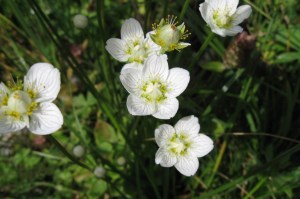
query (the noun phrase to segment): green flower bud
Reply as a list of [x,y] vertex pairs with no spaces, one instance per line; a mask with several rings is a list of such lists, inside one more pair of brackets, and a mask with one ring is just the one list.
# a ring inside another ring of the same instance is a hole
[[153,24],[154,33],[150,33],[151,38],[156,44],[160,45],[162,49],[161,48],[162,53],[169,51],[178,50],[180,50],[190,45],[189,43],[180,42],[180,40],[185,39],[189,36],[189,34],[185,27],[184,23],[180,24],[182,25],[177,26],[175,25],[179,22],[176,21],[176,17],[172,16],[168,16],[168,18],[166,19],[162,19],[158,25],[157,24]]

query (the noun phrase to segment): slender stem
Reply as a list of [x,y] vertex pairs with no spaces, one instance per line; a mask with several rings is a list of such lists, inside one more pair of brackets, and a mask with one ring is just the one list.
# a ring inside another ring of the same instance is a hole
[[185,2],[182,9],[180,14],[179,17],[179,22],[182,21],[185,14],[189,5],[190,1],[191,0],[185,0]]
[[209,188],[211,184],[212,183],[215,176],[217,172],[223,157],[225,151],[227,146],[227,140],[225,140],[222,144],[221,148],[216,160],[213,170],[212,174],[208,180],[207,184],[206,182],[207,188]]
[[51,135],[48,135],[47,137],[53,144],[57,146],[60,151],[74,163],[85,169],[90,170],[88,171],[93,172],[91,168],[90,168],[86,165],[78,160],[65,149],[59,142],[60,141],[57,141],[55,137]]
[[204,42],[199,49],[195,57],[189,67],[189,68],[193,67],[200,58],[201,56],[204,52],[210,42],[213,38],[214,37],[214,33],[212,32],[210,32],[208,36],[206,38]]
[[261,179],[258,183],[259,184],[255,184],[257,185],[250,191],[249,192],[243,199],[247,199],[251,197],[253,194],[254,193],[266,182],[267,178],[268,177],[265,177]]
[[266,136],[275,138],[284,140],[292,142],[299,144],[300,144],[300,141],[296,140],[286,137],[272,134],[266,133],[248,133],[240,132],[236,132],[234,133],[229,133],[226,135],[242,136]]

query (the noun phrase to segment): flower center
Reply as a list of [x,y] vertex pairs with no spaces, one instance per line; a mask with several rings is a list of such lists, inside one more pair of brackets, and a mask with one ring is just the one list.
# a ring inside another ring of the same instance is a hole
[[34,110],[36,110],[38,104],[35,102],[33,102],[28,92],[27,92],[19,90],[15,91],[9,96],[7,101],[5,114],[13,117],[17,119],[19,119],[24,115],[31,115]]
[[187,151],[187,150],[190,145],[188,141],[187,141],[185,136],[176,134],[174,134],[174,135],[169,141],[168,146],[168,150],[175,155],[184,155]]
[[129,62],[134,62],[141,63],[141,65],[148,56],[148,51],[147,53],[148,47],[145,42],[138,39],[136,40],[131,42],[127,44],[127,49],[126,53],[130,55]]
[[213,13],[213,18],[216,24],[219,28],[223,28],[227,29],[231,27],[232,26],[233,18],[233,17],[229,15],[229,12],[225,11],[221,12],[220,10],[215,10]]
[[159,81],[151,81],[144,83],[144,85],[142,87],[142,94],[141,96],[147,100],[149,102],[156,102],[158,103],[162,101],[167,98],[165,94],[167,92],[165,84]]

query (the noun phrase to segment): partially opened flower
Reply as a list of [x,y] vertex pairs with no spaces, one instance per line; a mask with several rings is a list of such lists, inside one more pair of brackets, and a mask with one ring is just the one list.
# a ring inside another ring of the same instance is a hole
[[186,88],[190,79],[189,73],[187,70],[180,68],[173,68],[169,70],[167,59],[166,55],[151,55],[145,62],[143,70],[126,69],[122,70],[120,78],[123,85],[130,94],[127,100],[127,106],[128,110],[131,114],[140,116],[145,115],[152,115],[157,118],[162,119],[169,119],[175,116],[179,106],[179,101],[175,98],[180,95]]
[[182,42],[180,41],[186,39],[189,35],[188,31],[185,28],[184,22],[180,25],[176,26],[177,24],[176,17],[172,16],[168,16],[168,18],[164,19],[161,20],[159,24],[153,24],[153,31],[149,33],[152,40],[162,48],[161,51],[162,53],[175,50],[180,50],[190,45],[189,43]]
[[161,48],[153,42],[149,37],[144,38],[144,33],[142,28],[140,24],[137,20],[132,18],[125,20],[121,28],[121,39],[116,38],[112,38],[106,41],[106,50],[110,53],[112,57],[119,61],[129,63],[124,68],[132,68],[141,69],[146,58],[153,54],[158,54]]
[[157,144],[159,148],[155,156],[155,160],[156,164],[159,164],[164,167],[170,167],[174,166],[180,173],[186,176],[190,176],[195,175],[198,169],[199,165],[198,158],[207,155],[213,148],[213,141],[207,136],[203,134],[199,134],[200,129],[200,125],[197,117],[193,116],[185,117],[178,121],[174,127],[170,125],[166,124],[160,125],[155,131],[155,139]]
[[15,85],[9,84],[7,88],[4,83],[0,83],[0,134],[18,131],[26,127],[33,133],[43,135],[52,133],[58,130],[63,125],[63,117],[58,107],[53,102],[56,98],[60,89],[60,72],[50,64],[44,63],[37,63],[31,67],[24,78],[24,82],[20,81]]
[[202,17],[210,27],[213,32],[223,37],[228,36],[233,36],[243,31],[243,28],[239,24],[249,17],[252,11],[251,7],[248,5],[244,5],[237,8],[239,0],[205,0],[205,2],[200,5],[199,9]]

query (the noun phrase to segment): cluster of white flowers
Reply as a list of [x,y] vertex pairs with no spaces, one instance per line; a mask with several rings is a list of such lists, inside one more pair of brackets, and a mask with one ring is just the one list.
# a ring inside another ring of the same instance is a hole
[[186,88],[190,79],[189,72],[181,68],[173,68],[169,70],[167,59],[166,51],[179,50],[191,44],[180,42],[180,39],[186,38],[186,34],[184,23],[177,27],[176,26],[175,18],[170,18],[162,20],[160,24],[155,26],[156,30],[147,33],[145,39],[143,30],[139,22],[132,18],[125,20],[121,28],[121,39],[112,38],[107,41],[106,48],[109,53],[118,61],[128,63],[122,68],[120,78],[123,85],[130,94],[127,100],[127,107],[130,114],[139,116],[150,115],[160,119],[169,119],[175,116],[179,107],[179,103],[176,97],[180,95]]
[[[166,52],[183,49],[191,44],[180,41],[188,37],[184,23],[177,26],[176,17],[170,17],[166,19],[162,19],[159,24],[152,25],[154,30],[147,33],[145,38],[144,32],[139,22],[132,18],[125,20],[121,28],[121,39],[112,38],[107,41],[106,49],[116,60],[126,63],[121,71],[120,78],[122,84],[129,93],[127,100],[127,107],[130,114],[138,116],[150,115],[159,119],[169,119],[175,116],[180,105],[176,98],[186,89],[190,80],[189,72],[181,68],[169,68]],[[16,132],[26,127],[34,134],[46,135],[54,132],[61,128],[63,121],[63,117],[59,109],[53,102],[56,98],[60,89],[60,72],[50,64],[44,63],[38,63],[31,67],[22,81],[6,84],[0,82],[0,135],[11,132]],[[155,131],[155,139],[159,148],[155,156],[155,163],[165,167],[175,167],[180,173],[186,176],[191,176],[195,174],[199,166],[198,158],[207,155],[213,148],[213,141],[207,136],[199,133],[201,127],[196,116],[187,116],[178,121],[174,127],[167,124],[160,125]],[[240,0],[206,0],[199,7],[202,17],[214,33],[223,36],[233,36],[243,31],[239,24],[249,17],[252,11],[250,6],[246,5],[236,8]],[[87,24],[87,17],[77,14],[74,18],[74,25],[79,28],[85,28]],[[84,147],[77,146],[73,150],[75,157],[81,157],[84,153]],[[96,176],[101,177],[105,176],[105,168],[97,167],[94,172]],[[125,160],[123,160],[120,164],[125,164]]]
[[0,134],[2,134],[19,131],[26,127],[33,133],[36,134],[43,135],[52,133],[58,130],[63,125],[63,117],[58,107],[53,102],[56,98],[60,89],[60,75],[59,71],[49,64],[45,63],[37,63],[31,67],[24,78],[24,81],[20,81],[15,84],[9,83],[7,86],[1,82],[0,87]]

